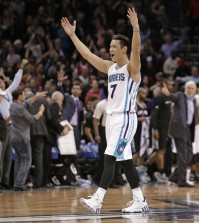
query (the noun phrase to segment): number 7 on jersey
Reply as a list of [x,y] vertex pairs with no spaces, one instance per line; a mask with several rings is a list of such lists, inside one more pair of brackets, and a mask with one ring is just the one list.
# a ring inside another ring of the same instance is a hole
[[109,87],[113,88],[111,95],[111,98],[113,98],[115,90],[116,90],[117,84],[114,84]]

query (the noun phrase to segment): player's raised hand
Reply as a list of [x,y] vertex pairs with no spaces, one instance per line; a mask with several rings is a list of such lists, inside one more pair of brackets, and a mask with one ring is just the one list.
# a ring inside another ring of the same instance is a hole
[[133,28],[135,29],[139,29],[139,27],[137,13],[136,13],[134,8],[129,8],[127,12],[128,12],[127,15],[127,16],[129,19]]
[[62,27],[69,37],[70,37],[75,33],[76,27],[76,21],[73,22],[73,24],[72,26],[66,17],[62,17],[61,21],[61,25]]

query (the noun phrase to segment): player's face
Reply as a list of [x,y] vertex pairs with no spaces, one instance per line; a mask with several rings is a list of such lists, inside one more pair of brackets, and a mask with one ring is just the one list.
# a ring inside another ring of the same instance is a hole
[[110,48],[109,50],[112,61],[115,62],[121,57],[122,54],[123,56],[124,51],[124,47],[122,48],[119,40],[112,40],[110,44]]

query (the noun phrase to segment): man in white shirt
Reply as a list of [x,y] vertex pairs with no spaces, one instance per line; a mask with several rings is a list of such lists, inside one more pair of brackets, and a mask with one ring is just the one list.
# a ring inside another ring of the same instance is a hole
[[0,172],[0,182],[2,187],[6,189],[10,189],[10,181],[9,183],[10,176],[10,172],[12,160],[12,148],[10,142],[11,123],[10,116],[10,106],[12,102],[12,93],[19,85],[21,81],[23,73],[23,70],[24,66],[29,62],[25,59],[23,59],[21,63],[20,67],[17,73],[16,73],[13,81],[9,87],[5,89],[5,83],[3,79],[4,78],[0,78],[0,88],[7,93],[4,95],[2,101],[0,101],[0,112],[4,119],[6,120],[7,124],[7,136],[5,142],[3,143],[3,147],[1,159]]

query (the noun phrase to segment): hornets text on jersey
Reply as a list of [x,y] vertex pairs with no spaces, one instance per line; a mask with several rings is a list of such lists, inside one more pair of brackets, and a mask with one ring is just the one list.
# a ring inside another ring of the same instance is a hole
[[135,112],[136,97],[140,82],[138,83],[134,82],[130,76],[127,69],[127,64],[126,64],[119,68],[117,67],[116,63],[109,68],[108,73],[108,90],[109,94],[108,96],[107,113],[109,114],[118,113],[131,112]]

